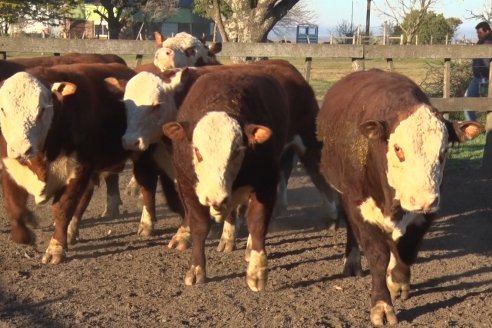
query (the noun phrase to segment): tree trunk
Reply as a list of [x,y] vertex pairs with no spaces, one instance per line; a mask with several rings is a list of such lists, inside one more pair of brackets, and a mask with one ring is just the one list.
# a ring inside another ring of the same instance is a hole
[[226,31],[230,40],[238,42],[266,42],[268,34],[275,24],[284,17],[287,13],[299,0],[270,0],[254,1],[232,0],[224,0],[229,6],[233,12],[232,16],[224,23]]

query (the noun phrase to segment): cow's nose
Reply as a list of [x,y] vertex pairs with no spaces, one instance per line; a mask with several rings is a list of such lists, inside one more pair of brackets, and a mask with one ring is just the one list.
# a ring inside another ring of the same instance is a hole
[[228,197],[226,197],[220,201],[215,200],[211,200],[207,197],[206,196],[206,201],[208,205],[214,209],[214,210],[219,211],[225,207],[228,201]]
[[425,204],[424,203],[423,209],[425,212],[429,212],[437,209],[437,208],[439,204],[439,197],[436,196]]

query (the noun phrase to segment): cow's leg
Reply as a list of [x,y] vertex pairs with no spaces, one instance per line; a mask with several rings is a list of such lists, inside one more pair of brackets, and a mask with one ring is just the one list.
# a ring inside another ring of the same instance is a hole
[[106,175],[105,174],[104,179],[106,184],[107,196],[106,205],[104,210],[101,216],[106,217],[112,218],[120,216],[119,206],[122,204],[119,187],[119,175],[116,173],[110,173]]
[[271,189],[264,191],[260,194],[256,192],[251,193],[250,201],[247,213],[247,222],[249,233],[251,237],[251,251],[247,271],[247,284],[250,289],[254,291],[262,291],[266,287],[268,271],[267,266],[267,259],[265,247],[265,238],[269,221],[272,215],[276,194],[276,182]]
[[86,189],[91,177],[92,170],[86,167],[82,167],[77,173],[76,177],[72,179],[64,189],[57,193],[54,199],[52,208],[53,212],[53,217],[55,224],[55,229],[47,249],[42,259],[43,263],[59,264],[63,260],[67,246],[67,231],[70,220],[74,214],[79,201]]
[[236,249],[235,240],[235,227],[236,215],[236,211],[233,211],[229,217],[224,221],[223,230],[217,249],[217,251],[226,253],[231,252]]
[[130,196],[135,196],[139,195],[140,189],[140,187],[134,176],[132,176],[132,177],[125,189],[125,194],[129,195]]
[[277,217],[286,211],[288,206],[287,192],[288,182],[294,165],[298,158],[293,147],[288,147],[283,153],[281,159],[281,164],[280,175],[277,198],[273,214],[273,217]]
[[148,237],[152,235],[155,221],[156,221],[155,206],[155,198],[158,175],[152,162],[149,155],[150,150],[146,150],[134,163],[134,175],[138,183],[141,187],[141,192],[143,200],[143,207],[138,231],[138,235],[142,237]]
[[94,190],[94,184],[91,180],[88,184],[86,189],[77,205],[75,212],[69,224],[67,231],[67,244],[72,245],[76,243],[79,237],[79,225],[83,215],[89,204],[93,194]]
[[388,237],[381,229],[365,221],[358,207],[354,206],[357,202],[349,198],[344,200],[345,209],[350,224],[352,225],[354,234],[362,248],[367,259],[372,277],[371,306],[370,317],[371,323],[376,326],[383,325],[385,320],[390,324],[397,324],[397,318],[391,300],[391,296],[386,283],[386,273],[390,259],[390,249],[386,240]]
[[346,276],[362,276],[361,255],[360,249],[351,226],[347,221],[346,228],[346,232],[347,238],[345,254],[343,274]]
[[174,248],[179,251],[183,251],[187,249],[191,246],[191,237],[189,225],[184,218],[185,218],[184,208],[180,198],[176,189],[176,185],[174,181],[170,178],[166,172],[162,171],[159,175],[163,192],[166,198],[169,209],[176,213],[180,215],[183,220],[182,223],[175,234],[173,236],[168,246],[170,248]]
[[[191,242],[190,216],[188,212],[189,211],[187,207],[185,202],[181,202],[184,210],[184,215],[182,216],[183,220],[180,226],[177,231],[173,236],[171,240],[168,245],[168,248],[175,248],[178,250],[183,250],[189,247],[189,245]],[[179,182],[176,183],[176,188],[179,194],[180,199],[184,200],[185,198],[182,193],[182,189],[180,186]]]
[[206,268],[205,245],[205,241],[210,229],[210,221],[208,208],[201,205],[197,199],[193,199],[191,204],[186,205],[188,209],[186,215],[190,217],[191,222],[190,223],[192,242],[191,256],[189,269],[186,274],[184,280],[186,286],[203,283],[206,281]]
[[34,242],[35,237],[31,230],[26,225],[26,221],[32,220],[32,213],[28,210],[26,206],[28,195],[27,191],[16,184],[5,169],[2,173],[2,179],[3,195],[6,212],[9,217],[11,225],[11,239],[16,243],[29,244]]
[[431,223],[431,219],[424,219],[408,226],[405,233],[393,246],[391,250],[391,258],[387,272],[387,284],[394,301],[399,295],[403,301],[409,298],[410,282],[411,274],[410,265],[414,263],[424,235],[429,228]]

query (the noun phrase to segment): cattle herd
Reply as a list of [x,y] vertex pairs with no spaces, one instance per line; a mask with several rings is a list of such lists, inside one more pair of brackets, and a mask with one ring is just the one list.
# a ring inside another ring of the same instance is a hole
[[398,297],[409,298],[410,265],[415,261],[420,244],[439,205],[441,179],[450,144],[473,139],[483,130],[476,122],[452,122],[443,118],[416,84],[403,75],[376,70],[351,73],[332,86],[319,109],[313,90],[294,66],[283,60],[268,60],[247,64],[220,65],[215,56],[222,48],[218,42],[208,46],[185,32],[165,40],[158,35],[154,62],[131,69],[116,55],[79,54],[0,61],[0,143],[4,205],[11,224],[11,240],[17,243],[32,243],[34,235],[28,226],[34,215],[27,207],[27,196],[32,194],[37,205],[52,200],[54,232],[42,259],[43,263],[60,264],[66,256],[67,245],[77,242],[79,224],[95,187],[103,177],[107,185],[106,216],[118,215],[120,201],[118,174],[129,159],[133,164],[134,179],[140,187],[143,205],[138,234],[143,237],[151,235],[156,218],[155,201],[156,186],[159,179],[170,208],[182,217],[182,222],[168,246],[182,250],[191,246],[190,266],[184,278],[185,285],[203,284],[206,280],[205,242],[212,220],[225,223],[218,250],[231,252],[235,247],[235,220],[244,211],[249,234],[245,257],[248,264],[246,274],[247,286],[255,292],[266,288],[268,270],[265,240],[269,220],[285,205],[285,185],[297,156],[325,201],[327,218],[347,220],[347,237],[344,271],[347,275],[361,275],[361,249],[367,258],[372,278],[370,318],[372,325],[397,324],[393,301]]

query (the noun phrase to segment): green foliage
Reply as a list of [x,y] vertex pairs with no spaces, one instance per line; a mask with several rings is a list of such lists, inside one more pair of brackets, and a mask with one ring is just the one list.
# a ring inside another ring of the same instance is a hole
[[[449,40],[453,37],[462,21],[458,18],[450,17],[452,18],[445,18],[443,14],[437,14],[433,11],[429,11],[422,17],[422,22],[417,31],[416,35],[418,35],[419,44],[430,44],[432,39],[433,44],[445,44],[446,35],[448,34]],[[415,25],[419,14],[418,10],[412,10],[405,18],[401,26],[396,26],[393,32],[393,35],[399,35],[404,34],[403,30],[407,30],[411,26]]]
[[[213,5],[211,0],[195,0],[193,3],[193,13],[208,19],[213,19],[212,15],[213,17],[212,9]],[[220,11],[224,18],[228,18],[232,16],[232,10],[229,6],[225,1],[220,1]]]

